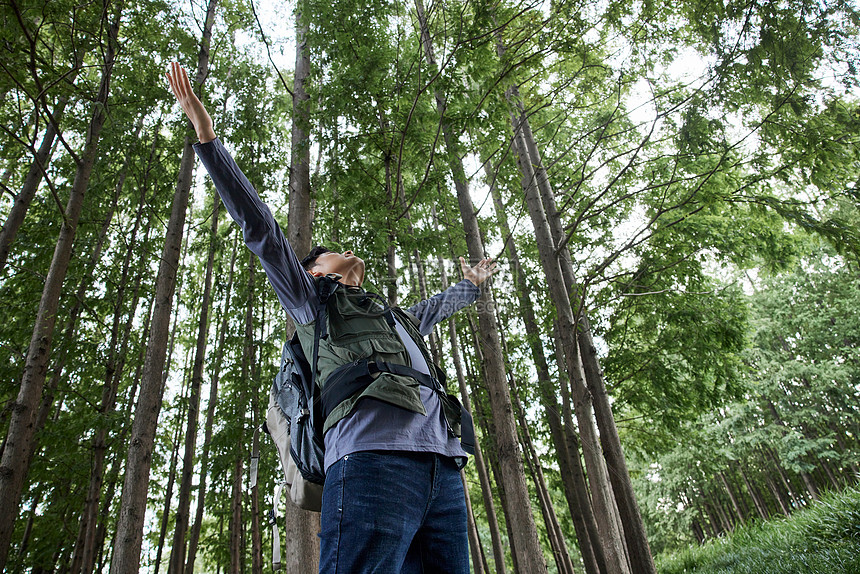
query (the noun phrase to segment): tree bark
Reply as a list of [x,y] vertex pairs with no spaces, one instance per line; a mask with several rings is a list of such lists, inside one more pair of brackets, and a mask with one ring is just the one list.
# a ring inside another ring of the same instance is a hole
[[538,147],[519,97],[514,90],[515,98],[524,140],[530,158],[534,166],[535,178],[550,229],[553,252],[558,254],[557,258],[571,305],[578,316],[575,333],[580,350],[582,366],[594,406],[594,413],[600,433],[600,439],[609,473],[609,477],[618,507],[631,566],[637,574],[657,574],[644,526],[635,496],[605,386],[586,311],[578,293],[569,251],[563,243],[566,238],[555,203],[554,194],[541,159]]
[[786,491],[789,498],[789,506],[794,506],[801,503],[794,491],[794,490],[778,458],[772,449],[764,445],[763,450],[767,457],[773,464],[776,469],[782,483]]
[[[244,462],[246,454],[243,447],[245,439],[244,425],[247,403],[246,385],[242,385],[239,395],[239,404],[236,419],[239,423],[239,435],[236,440],[237,448],[232,477],[231,512],[229,527],[230,541],[229,545],[230,557],[230,574],[241,574],[244,568],[244,556],[242,540],[243,526],[243,490],[242,485]],[[245,344],[241,362],[240,381],[250,381],[251,364],[254,360],[255,350],[253,331],[255,288],[255,256],[249,252],[248,275],[248,297],[246,307],[244,333]]]
[[522,441],[524,445],[523,449],[526,454],[526,463],[531,470],[531,474],[543,513],[548,536],[558,572],[562,574],[574,574],[573,566],[566,545],[552,502],[540,462],[533,445],[524,411],[516,387],[512,381],[512,388]]
[[311,197],[310,182],[310,141],[309,137],[310,123],[310,99],[305,86],[310,73],[310,56],[307,44],[308,25],[303,18],[301,1],[296,7],[296,56],[293,89],[293,118],[291,136],[291,161],[289,186],[290,190],[288,222],[288,240],[301,259],[310,250],[312,237]]
[[[144,215],[147,186],[145,181],[141,189],[135,221],[130,234],[122,264],[121,276],[114,299],[114,310],[110,340],[108,345],[102,389],[102,395],[98,410],[99,415],[103,422],[98,426],[92,441],[93,452],[88,493],[81,519],[70,574],[91,574],[95,565],[96,533],[108,446],[109,418],[114,411],[121,377],[124,370],[127,350],[139,297],[141,281],[135,281],[125,323],[120,330],[125,302],[125,294],[130,282],[131,265],[138,234]],[[158,139],[156,130],[149,158],[150,165],[153,160]],[[145,255],[139,259],[136,267],[139,277]],[[143,236],[148,237],[151,222],[149,218]],[[118,191],[122,188],[123,177],[117,187]]]
[[[514,147],[517,153],[526,202],[535,232],[540,261],[557,315],[557,331],[565,361],[565,369],[572,385],[573,404],[581,436],[596,518],[609,572],[626,573],[630,571],[623,545],[622,536],[614,515],[614,502],[610,489],[610,479],[600,453],[600,445],[592,417],[591,398],[584,379],[576,333],[577,328],[573,310],[543,204],[536,185],[536,178],[533,168],[534,162],[529,155],[523,132],[522,119],[512,113],[511,118],[514,136]],[[515,102],[516,94],[509,89],[509,100]]]
[[[598,568],[604,573],[610,573],[602,540],[599,532],[597,519],[594,514],[591,495],[588,486],[583,466],[580,446],[581,441],[574,428],[573,401],[571,395],[571,384],[562,375],[560,387],[562,399],[562,414],[564,422],[563,430],[565,434],[576,498],[583,513],[588,538],[591,542]],[[556,329],[554,335],[556,358],[559,374],[564,373],[566,369],[563,348]]]
[[[259,489],[259,480],[251,489],[251,543],[252,551],[251,570],[252,574],[263,574],[262,535]],[[251,419],[253,429],[260,428],[259,415],[262,409],[260,402],[260,385],[252,385],[252,400],[251,404],[252,414]],[[254,341],[261,341],[265,340],[266,320],[266,306],[262,304],[259,322],[259,337]],[[249,381],[260,381],[259,361],[254,359],[254,354],[252,349]],[[254,432],[252,443],[252,452],[259,452],[259,433]],[[268,391],[265,395],[268,399]]]
[[178,462],[180,446],[180,438],[182,426],[182,422],[184,418],[186,403],[184,394],[188,387],[188,370],[186,369],[180,401],[180,407],[175,419],[175,430],[171,442],[172,446],[168,474],[168,479],[165,492],[165,496],[155,560],[154,574],[158,574],[160,570],[167,531],[169,523],[170,513],[176,476],[176,470]]
[[[312,222],[310,176],[310,141],[309,137],[310,121],[310,100],[305,87],[310,71],[310,56],[306,38],[309,28],[302,15],[303,6],[301,2],[296,7],[296,59],[293,89],[293,120],[291,138],[290,192],[287,236],[289,242],[300,258],[311,250]],[[288,502],[284,509],[285,541],[282,559],[283,568],[288,572],[314,572],[318,571],[320,521],[319,514],[304,510]],[[290,324],[287,330],[287,336],[291,336],[294,329]]]
[[548,363],[541,342],[541,336],[531,299],[531,291],[520,266],[518,253],[507,219],[503,203],[489,166],[485,163],[485,172],[490,182],[490,190],[495,204],[497,217],[502,234],[506,238],[505,246],[513,273],[521,316],[525,325],[527,337],[537,375],[538,386],[553,443],[556,450],[566,497],[574,526],[583,563],[587,574],[597,574],[607,572],[603,547],[597,532],[597,526],[592,509],[584,474],[580,471],[576,473],[571,457],[571,450],[566,439],[559,406],[552,386]]
[[[4,270],[12,244],[23,221],[50,162],[54,142],[59,130],[55,122],[60,122],[68,102],[68,97],[64,95],[60,97],[52,113],[53,121],[48,121],[44,135],[39,147],[33,154],[33,162],[25,178],[20,191],[16,196],[12,207],[3,224],[0,234],[0,275]],[[69,80],[71,82],[76,74],[75,72]]]
[[788,505],[778,487],[769,474],[765,474],[765,479],[767,486],[778,505],[782,514],[786,517],[790,515],[790,510]]
[[[61,291],[71,257],[71,253],[84,200],[97,155],[100,135],[107,117],[108,94],[116,55],[122,5],[120,1],[114,8],[106,39],[105,57],[101,80],[85,142],[63,217],[63,221],[42,294],[30,344],[28,349],[20,389],[15,401],[0,465],[0,570],[5,568],[15,521],[19,511],[20,498],[28,470],[28,457],[34,437],[36,409],[44,386]],[[109,16],[107,4],[102,18],[107,20]]]
[[469,488],[465,473],[461,468],[461,479],[464,488],[467,514],[467,521],[470,553],[472,560],[472,570],[473,574],[488,574],[488,568],[481,544],[475,516],[469,492]]
[[716,538],[720,533],[718,520],[715,516],[710,504],[706,502],[704,505],[706,513],[708,516],[708,521],[709,533],[711,538]]
[[765,521],[769,519],[769,513],[764,502],[761,498],[757,490],[750,481],[742,466],[738,466],[738,469],[744,483],[752,499],[757,512],[760,518]]
[[734,492],[724,474],[720,471],[717,475],[724,487],[732,504],[734,510],[741,523],[746,522],[746,516],[742,509]]
[[[96,534],[96,546],[99,550],[98,563],[94,571],[103,572],[105,568],[105,561],[112,557],[112,550],[108,551],[109,557],[105,557],[104,549],[109,527],[114,521],[111,516],[113,500],[117,493],[117,485],[119,481],[119,474],[123,467],[123,458],[118,455],[113,458],[106,478],[105,499],[101,509]],[[122,419],[126,421],[130,420],[135,404],[145,357],[145,348],[142,348],[136,358],[136,368],[131,380],[131,385]],[[154,307],[154,298],[149,301],[141,336],[141,340],[147,340],[149,335]],[[115,444],[125,445],[130,428],[130,424],[124,424],[115,440]]]

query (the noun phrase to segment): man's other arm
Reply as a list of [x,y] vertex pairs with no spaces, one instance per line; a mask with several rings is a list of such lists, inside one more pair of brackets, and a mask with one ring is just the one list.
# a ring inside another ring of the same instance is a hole
[[419,330],[422,336],[428,336],[436,324],[448,318],[461,309],[475,302],[480,294],[480,288],[470,281],[464,279],[446,290],[420,302],[406,310],[419,320]]
[[475,302],[480,295],[479,286],[496,272],[496,263],[490,258],[483,259],[473,266],[467,265],[463,257],[459,258],[464,280],[450,287],[445,291],[419,303],[406,310],[419,320],[419,330],[423,337],[429,335],[435,325],[451,316],[457,311]]

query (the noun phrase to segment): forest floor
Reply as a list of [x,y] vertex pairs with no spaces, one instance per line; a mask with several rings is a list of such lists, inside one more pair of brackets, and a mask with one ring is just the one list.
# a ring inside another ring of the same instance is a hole
[[809,508],[796,512],[789,518],[773,520],[739,528],[729,536],[710,541],[701,546],[661,556],[657,562],[657,571],[663,574],[860,574],[860,488],[856,487],[838,493],[831,493]]

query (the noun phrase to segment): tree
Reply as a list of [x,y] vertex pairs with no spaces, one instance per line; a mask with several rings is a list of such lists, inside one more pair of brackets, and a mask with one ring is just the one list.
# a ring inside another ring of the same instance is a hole
[[100,134],[107,117],[106,108],[116,52],[122,3],[114,6],[106,4],[102,13],[108,32],[105,38],[105,56],[102,66],[102,77],[87,135],[63,217],[64,221],[45,284],[25,364],[25,368],[0,463],[0,483],[2,490],[0,497],[0,568],[5,567],[22,488],[28,468],[30,446],[34,433],[35,408],[44,385],[58,304],[70,257],[84,198],[95,163]]
[[[162,370],[164,365],[169,319],[175,287],[180,244],[182,239],[193,165],[193,153],[189,136],[186,135],[179,175],[158,275],[152,323],[139,400],[134,420],[123,489],[122,500],[111,566],[111,572],[133,572],[139,568],[144,514],[151,463],[151,454],[164,385]],[[211,0],[207,8],[195,80],[196,85],[202,86],[208,73],[210,40],[218,0]]]

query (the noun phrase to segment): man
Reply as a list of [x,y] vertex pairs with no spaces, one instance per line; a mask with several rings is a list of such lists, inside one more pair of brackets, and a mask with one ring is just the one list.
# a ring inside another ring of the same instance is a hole
[[[460,413],[441,392],[419,383],[412,377],[382,371],[367,387],[333,407],[323,423],[326,474],[321,513],[320,573],[382,573],[445,572],[465,574],[469,571],[467,524],[463,487],[458,473],[468,456],[457,439]],[[300,263],[270,212],[214,133],[212,119],[192,90],[185,70],[173,62],[167,76],[171,89],[196,130],[199,140],[194,149],[212,178],[229,213],[242,228],[246,244],[257,255],[284,309],[293,318],[306,356],[312,356],[315,322],[319,313],[318,278],[326,275],[341,284],[327,302],[326,336],[319,343],[318,379],[324,395],[328,376],[344,365],[363,359],[405,365],[437,380],[445,376],[431,361],[422,337],[431,333],[434,325],[479,298],[479,286],[495,271],[495,263],[486,258],[471,268],[460,258],[465,280],[405,311],[380,304],[377,297],[362,290],[365,262],[350,251],[337,253],[318,246]]]

